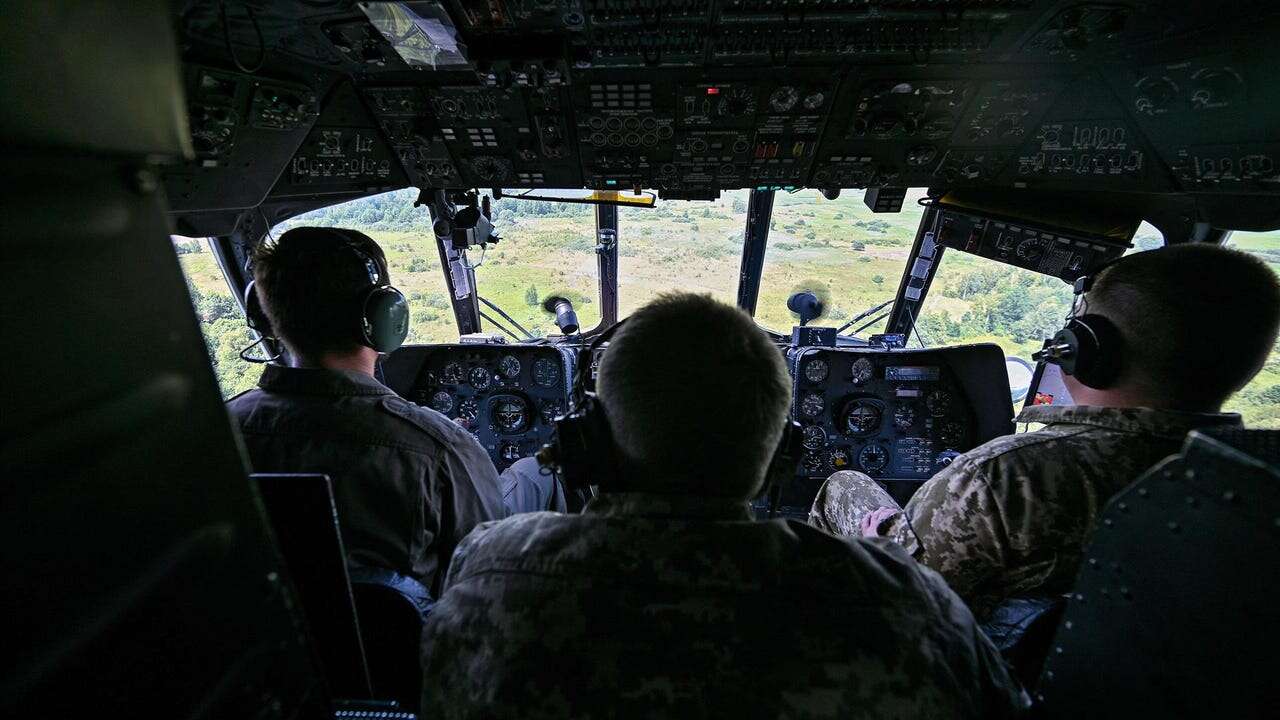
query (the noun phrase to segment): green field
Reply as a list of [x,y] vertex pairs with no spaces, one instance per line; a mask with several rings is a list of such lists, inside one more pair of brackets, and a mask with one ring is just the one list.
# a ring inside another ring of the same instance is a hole
[[[799,288],[816,291],[828,301],[824,324],[840,325],[855,315],[894,296],[919,220],[918,193],[909,195],[902,213],[876,216],[865,207],[859,191],[831,201],[810,190],[776,196],[756,316],[763,326],[788,333],[795,320],[785,307],[786,298]],[[481,256],[472,257],[481,295],[503,309],[536,336],[559,332],[539,304],[548,294],[564,294],[573,300],[584,330],[600,323],[593,208],[506,200],[494,203],[494,221],[502,240]],[[733,191],[712,202],[660,202],[655,210],[627,208],[619,212],[619,306],[623,316],[665,291],[702,291],[730,303],[735,301],[747,200],[747,191]],[[1027,358],[1062,322],[1070,305],[1071,289],[1060,281],[951,250],[944,257],[910,344],[933,345],[996,342],[1008,354]],[[412,207],[415,191],[401,191],[307,213],[275,229],[276,233],[300,224],[337,225],[364,230],[386,250],[394,283],[409,297],[412,308],[411,343],[455,342],[457,334],[426,209]],[[236,356],[250,337],[211,254],[201,241],[174,239],[206,331],[206,339],[225,395],[251,388],[259,372]],[[1280,350],[1276,350],[1261,374],[1228,404],[1254,426],[1280,428]],[[1233,234],[1231,245],[1260,255],[1280,273],[1280,232]],[[1144,225],[1135,239],[1135,252],[1159,245],[1154,229]],[[863,330],[863,335],[882,330],[883,320]],[[500,332],[486,322],[485,332]]]

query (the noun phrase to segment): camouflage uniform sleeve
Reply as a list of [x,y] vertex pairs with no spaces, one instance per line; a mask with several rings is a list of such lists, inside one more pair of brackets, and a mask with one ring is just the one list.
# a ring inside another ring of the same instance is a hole
[[922,486],[906,506],[906,517],[919,544],[917,559],[940,574],[960,597],[970,600],[984,581],[1000,572],[1006,565],[1011,552],[1004,519],[982,463],[962,459],[955,462]]

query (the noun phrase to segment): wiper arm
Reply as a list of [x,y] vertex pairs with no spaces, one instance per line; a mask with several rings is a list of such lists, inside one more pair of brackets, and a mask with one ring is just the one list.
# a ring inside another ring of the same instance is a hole
[[[881,310],[894,302],[896,298],[892,298],[859,314],[837,329],[836,333],[841,334],[847,329],[865,318]],[[863,329],[881,318],[876,319],[858,328],[855,333]]]
[[[534,340],[535,336],[515,320],[507,313],[495,304],[483,297],[477,294],[478,300],[497,313],[519,330],[525,334],[525,340]],[[507,331],[513,338],[520,339],[513,333]]]

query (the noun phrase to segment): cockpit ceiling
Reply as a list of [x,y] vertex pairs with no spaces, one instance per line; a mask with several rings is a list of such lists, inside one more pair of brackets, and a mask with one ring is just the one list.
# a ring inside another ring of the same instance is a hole
[[167,173],[170,204],[180,212],[254,207],[264,201],[361,195],[397,187],[658,189],[664,197],[698,198],[735,188],[1004,187],[1161,194],[1280,195],[1280,82],[1274,80],[1280,12],[1274,2],[1058,2],[1027,0],[719,0],[501,0],[356,4],[319,2],[188,2],[181,14],[187,94],[196,159]]

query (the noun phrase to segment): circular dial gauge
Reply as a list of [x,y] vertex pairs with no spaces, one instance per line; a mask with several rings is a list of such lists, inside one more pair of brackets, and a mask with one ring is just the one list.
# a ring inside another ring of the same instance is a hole
[[457,362],[449,362],[444,367],[442,371],[442,377],[445,383],[462,383],[464,372],[462,365]]
[[560,368],[554,361],[548,358],[539,358],[533,363],[532,370],[532,376],[535,383],[542,387],[551,387],[556,385],[560,380]]
[[480,365],[471,369],[468,375],[469,382],[475,388],[479,390],[487,389],[491,383],[491,377],[488,370]]
[[935,456],[934,463],[935,469],[941,469],[951,464],[959,455],[959,453],[953,450],[946,450]]
[[472,399],[462,400],[458,407],[458,418],[469,422],[475,420],[478,414],[478,404],[476,400]]
[[801,413],[807,417],[815,417],[819,415],[823,412],[825,405],[822,395],[815,393],[807,393],[802,399],[800,406]]
[[912,404],[904,404],[896,407],[894,411],[894,425],[902,430],[908,428],[915,422],[916,414],[916,407]]
[[827,460],[828,464],[831,469],[835,471],[842,470],[849,467],[851,460],[848,451],[840,448],[835,448],[828,453]]
[[430,407],[435,410],[441,413],[448,413],[453,407],[453,398],[447,391],[439,390],[432,395],[430,399]]
[[799,92],[795,87],[789,86],[783,86],[775,90],[769,98],[769,102],[771,109],[777,112],[786,112],[790,110],[795,106],[799,99]]
[[930,393],[926,398],[926,405],[931,415],[938,416],[945,414],[952,407],[952,398],[950,394],[945,391],[938,390]]
[[819,383],[825,380],[828,376],[829,368],[826,362],[821,359],[815,359],[808,362],[804,367],[804,377],[809,381],[813,383]]
[[811,474],[816,474],[822,471],[824,467],[824,458],[820,455],[816,453],[811,453],[804,456],[802,460],[802,466],[805,471]]
[[815,91],[806,96],[804,100],[804,107],[808,110],[815,110],[821,108],[825,101],[825,94],[822,92]]
[[554,422],[555,418],[565,415],[565,407],[563,403],[559,402],[548,402],[541,406],[540,414],[543,420],[549,424]]
[[888,451],[880,445],[876,444],[869,444],[862,449],[858,455],[858,462],[863,471],[873,474],[878,473],[887,466],[889,459]]
[[857,400],[852,403],[844,413],[843,422],[844,431],[848,434],[858,436],[866,435],[876,432],[880,427],[883,417],[883,409],[877,404],[864,400]]
[[851,382],[856,385],[862,385],[871,379],[874,373],[874,367],[871,361],[866,358],[861,358],[852,365],[850,377]]
[[513,379],[519,376],[522,367],[519,359],[511,355],[506,355],[501,358],[498,365],[498,369],[501,375],[508,379]]
[[939,434],[939,438],[946,447],[953,448],[963,444],[966,433],[966,429],[964,424],[958,421],[951,420],[944,423],[941,428]]
[[826,445],[826,431],[820,426],[806,426],[802,432],[802,443],[805,448],[811,450],[816,450],[820,449]]
[[730,116],[750,115],[756,113],[756,98],[754,89],[747,86],[730,87],[727,92],[722,89],[720,94],[721,98],[718,108],[719,115]]
[[522,432],[529,427],[531,416],[529,404],[522,398],[511,395],[505,395],[494,399],[491,409],[491,417],[498,430],[503,433],[517,433]]

